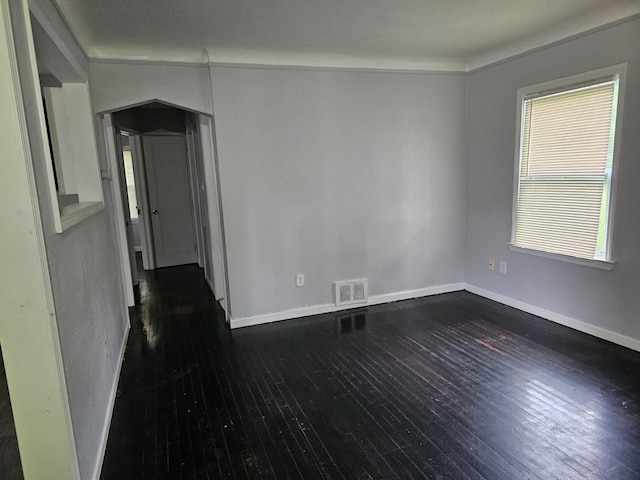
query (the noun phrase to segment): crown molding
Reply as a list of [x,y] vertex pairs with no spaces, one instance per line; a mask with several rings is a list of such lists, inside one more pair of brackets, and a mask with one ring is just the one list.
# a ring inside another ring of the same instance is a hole
[[90,64],[114,64],[137,65],[147,66],[151,65],[156,66],[183,67],[196,67],[207,68],[208,66],[207,61],[199,62],[189,62],[169,60],[134,59],[132,58],[102,57],[90,57]]
[[217,62],[213,61],[208,64],[211,67],[218,67],[248,69],[287,70],[318,71],[330,71],[376,73],[428,74],[459,75],[465,75],[466,71],[462,68],[453,68],[449,69],[443,68],[436,68],[412,69],[384,67],[361,67],[339,66],[298,65],[291,64],[254,63],[232,62]]
[[543,33],[511,46],[486,52],[465,61],[454,59],[401,59],[350,57],[332,57],[325,55],[314,55],[274,52],[266,53],[221,51],[216,49],[204,49],[208,58],[201,61],[181,61],[177,59],[162,59],[122,57],[89,57],[89,63],[103,64],[150,65],[180,67],[217,67],[269,69],[365,72],[459,74],[471,73],[546,49],[619,25],[636,20],[640,18],[640,4],[610,11],[602,23],[603,17],[599,17],[599,25],[595,26],[593,21],[584,20],[565,28]]
[[621,18],[614,18],[618,15],[613,14],[608,17],[615,17],[606,22],[597,26],[588,27],[576,25],[572,28],[559,30],[538,35],[527,40],[508,47],[491,51],[472,58],[468,61],[465,71],[470,73],[499,64],[533,53],[546,49],[619,25],[636,20],[640,18],[640,4],[630,12],[626,10],[624,12],[626,15]]

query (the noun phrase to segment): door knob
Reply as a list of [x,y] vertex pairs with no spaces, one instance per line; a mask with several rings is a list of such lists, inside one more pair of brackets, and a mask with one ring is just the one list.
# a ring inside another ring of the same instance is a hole
[[158,215],[158,210],[154,209],[153,208],[152,212],[154,215]]

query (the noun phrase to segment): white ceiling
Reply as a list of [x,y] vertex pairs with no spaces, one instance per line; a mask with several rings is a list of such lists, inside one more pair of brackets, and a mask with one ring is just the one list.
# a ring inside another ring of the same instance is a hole
[[424,70],[469,70],[640,13],[640,0],[111,0],[54,0],[90,58],[180,62],[211,62]]

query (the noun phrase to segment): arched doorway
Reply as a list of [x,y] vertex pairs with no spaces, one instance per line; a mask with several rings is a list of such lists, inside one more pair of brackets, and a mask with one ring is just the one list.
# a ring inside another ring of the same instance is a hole
[[[217,299],[226,311],[227,285],[224,264],[224,239],[215,158],[215,149],[211,118],[207,115],[154,99],[101,114],[107,147],[116,213],[115,225],[119,238],[125,290],[131,306],[135,301],[133,291],[136,280],[136,249],[140,258],[138,262],[147,270],[167,266],[196,262],[204,271],[205,276]],[[136,206],[130,209],[132,201]]]

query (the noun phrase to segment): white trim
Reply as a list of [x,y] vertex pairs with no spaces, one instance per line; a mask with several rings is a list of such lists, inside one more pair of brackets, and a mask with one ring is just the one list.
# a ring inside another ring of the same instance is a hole
[[234,318],[230,318],[230,328],[233,329],[257,325],[296,318],[328,313],[369,306],[422,297],[463,290],[465,287],[465,283],[456,283],[452,284],[445,284],[419,289],[372,296],[368,297],[368,302],[365,304],[338,306],[334,304],[323,304],[311,306],[307,306],[284,311],[246,317]]
[[380,295],[370,296],[367,305],[375,305],[423,297],[436,295],[464,290],[465,284],[461,282],[459,283],[445,284],[422,288],[413,290],[403,291]]
[[[602,83],[613,80],[617,77],[621,78],[619,83],[623,83],[626,77],[626,73],[628,62],[616,64],[563,77],[519,88],[517,89],[518,101],[521,104],[526,97],[535,94],[541,94],[545,95],[565,91],[569,91],[576,88],[581,88],[581,84],[586,84],[592,82]],[[619,104],[623,104],[623,98],[619,93]]]
[[590,324],[574,318],[539,307],[469,284],[466,284],[465,290],[480,296],[537,316],[549,321],[577,330],[631,349],[640,352],[640,340],[636,339]]
[[230,318],[230,328],[235,329],[308,316],[330,313],[369,306],[463,290],[537,316],[544,319],[640,352],[640,340],[635,339],[582,321],[574,318],[539,307],[466,283],[454,283],[407,291],[371,296],[365,305],[350,305],[338,307],[333,304],[323,304],[298,308],[284,311],[239,318]]
[[616,204],[619,179],[619,165],[621,160],[624,112],[626,90],[628,61],[624,63],[610,67],[612,69],[617,69],[618,79],[616,114],[612,164],[611,177],[609,181],[609,205],[606,219],[607,225],[607,232],[606,253],[607,259],[611,261],[613,257],[612,245],[616,234],[615,227],[617,212]]
[[[81,204],[100,203],[104,201],[95,135],[91,102],[87,83],[69,83],[63,81],[61,88],[46,88],[42,93],[48,109],[47,118],[41,104],[36,105],[40,114],[39,122],[43,145],[51,144],[53,149],[45,149],[47,177],[53,212],[54,225],[57,233],[64,233],[65,229],[78,223],[101,209],[94,205],[87,209],[69,206],[61,209],[54,179],[54,163],[59,182],[60,193],[69,194],[77,194]],[[70,213],[72,218],[63,218]]]
[[[615,203],[617,195],[617,173],[620,160],[624,99],[627,69],[627,62],[612,65],[520,88],[516,92],[517,98],[514,163],[511,234],[511,241],[508,243],[512,251],[544,257],[607,270],[611,270],[614,264],[611,251],[612,239],[615,234],[614,227]],[[615,108],[615,131],[613,142],[612,172],[609,181],[609,190],[608,207],[606,217],[607,227],[605,252],[607,260],[589,260],[562,254],[558,254],[526,248],[515,245],[518,201],[520,194],[522,144],[524,120],[524,114],[523,105],[528,96],[563,89],[572,89],[586,82],[599,81],[603,82],[608,78],[612,80],[617,79],[617,91]]]
[[166,60],[151,60],[153,59],[110,57],[89,57],[89,63],[102,64],[115,64],[138,65],[146,66],[150,65],[176,67],[193,67],[208,68],[206,59],[201,62],[190,61]]
[[102,437],[99,448],[99,456],[96,462],[93,474],[91,478],[98,480],[100,476],[104,460],[111,423],[115,405],[117,392],[127,344],[130,331],[130,322],[127,318],[127,323],[121,344],[117,366],[111,391],[109,398],[107,413],[103,428]]
[[211,291],[214,296],[214,300],[215,298],[215,288],[213,283],[209,277],[205,275],[205,279]]
[[268,63],[233,61],[210,61],[209,67],[239,68],[254,69],[283,70],[290,70],[327,71],[373,73],[425,74],[464,75],[467,73],[464,63],[460,62],[440,62],[413,68],[409,67],[405,68],[362,66],[319,65],[287,63]]
[[61,231],[57,233],[62,233],[98,212],[104,209],[105,207],[103,202],[93,201],[95,202],[81,202],[69,205],[62,208],[60,213]]
[[[230,328],[233,329],[263,324],[302,317],[316,315],[354,308],[354,306],[337,307],[333,304],[322,304],[320,305],[310,306],[283,311],[247,317],[236,318],[230,317]],[[363,305],[359,305],[361,308]]]
[[202,160],[196,144],[194,124],[198,122],[197,115],[190,112],[184,112],[185,122],[185,143],[187,151],[187,158],[189,185],[194,231],[194,237],[196,244],[196,249],[197,263],[200,268],[204,268],[205,262],[205,237],[203,231],[204,226],[202,210],[207,201],[203,198],[203,191],[200,187],[204,183],[200,178],[200,167],[199,163]]
[[152,238],[151,234],[152,230],[150,215],[149,202],[147,194],[146,177],[146,173],[144,165],[144,155],[142,147],[142,135],[138,133],[130,133],[129,137],[133,168],[136,198],[138,204],[139,212],[138,217],[140,238],[143,268],[145,270],[150,270],[155,269],[155,262]]
[[203,178],[205,187],[206,209],[208,216],[209,246],[211,257],[211,266],[213,271],[211,280],[214,286],[214,295],[225,311],[225,319],[229,324],[229,306],[231,302],[223,299],[229,299],[229,284],[226,248],[226,237],[224,227],[224,217],[220,184],[219,167],[214,119],[205,115],[198,115],[198,129],[203,171]]
[[[216,66],[244,68],[285,69],[298,69],[305,70],[371,72],[396,73],[459,73],[464,74],[468,69],[465,61],[457,59],[425,59],[401,61],[391,59],[376,59],[364,57],[346,63],[332,65],[325,61],[320,64],[309,62],[308,55],[304,54],[299,58],[287,61],[278,60],[266,61],[264,56],[256,57],[227,56],[224,60],[204,60],[203,62],[191,61],[167,60],[147,58],[91,57],[88,62],[98,64],[119,64],[149,66],[188,67],[195,68]],[[384,65],[390,63],[398,65],[394,67]]]
[[135,306],[135,300],[133,286],[132,266],[130,260],[125,218],[125,212],[121,192],[119,169],[119,165],[121,152],[118,152],[116,136],[118,134],[112,118],[111,114],[105,114],[102,119],[102,126],[105,142],[105,149],[108,161],[109,167],[113,173],[111,181],[111,191],[113,202],[113,218],[115,225],[116,248],[120,262],[120,270],[124,297],[128,306]]
[[588,259],[538,250],[520,247],[508,242],[509,249],[514,252],[547,258],[574,264],[586,266],[610,271],[614,268],[615,262],[609,261]]

